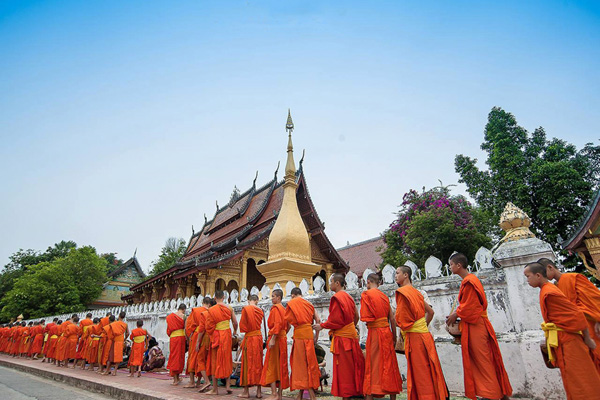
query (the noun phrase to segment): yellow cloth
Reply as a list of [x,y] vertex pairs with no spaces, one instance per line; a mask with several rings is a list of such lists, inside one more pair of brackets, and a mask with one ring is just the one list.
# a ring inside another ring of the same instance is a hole
[[405,331],[403,330],[401,331],[404,338],[405,338],[407,332],[414,333],[427,333],[429,332],[426,321],[425,317],[422,318],[414,322],[411,328],[410,328]]
[[185,336],[185,332],[184,329],[174,330],[170,335],[170,338],[176,337]]
[[[559,343],[558,342],[558,331],[565,331],[553,323],[542,323],[541,326],[545,334],[548,357],[552,363],[555,359],[551,348],[557,348]],[[582,334],[581,330],[576,332],[572,332],[570,333]]]
[[303,340],[313,340],[314,338],[312,327],[312,325],[308,324],[301,324],[299,325],[294,327],[294,331],[293,336],[294,339]]
[[334,339],[336,337],[342,337],[354,339],[358,339],[358,333],[355,326],[353,322],[348,324],[342,328],[337,330],[331,330],[330,335],[332,336],[331,341],[330,351],[335,354]]
[[262,334],[261,330],[254,330],[256,331],[252,331],[245,333],[245,337],[262,336]]
[[101,339],[98,337],[94,337],[96,338],[91,339],[97,341]]
[[49,338],[53,339],[57,339],[59,337],[57,335],[53,335]]
[[384,328],[389,326],[388,318],[387,317],[377,318],[376,320],[367,322],[367,327],[370,328]]
[[225,321],[221,321],[216,324],[215,330],[220,331],[230,329],[230,326],[229,321],[231,320],[223,320]]
[[143,343],[145,341],[146,337],[144,336],[135,336],[133,339],[134,343]]
[[89,327],[90,329],[90,325],[87,325],[83,327],[83,333],[85,333],[88,329]]

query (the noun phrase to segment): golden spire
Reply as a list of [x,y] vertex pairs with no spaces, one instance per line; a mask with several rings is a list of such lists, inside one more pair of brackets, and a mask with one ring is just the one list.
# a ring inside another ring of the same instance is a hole
[[291,116],[290,110],[288,108],[288,115],[286,125],[286,130],[288,133],[287,158],[285,170],[285,177],[286,181],[289,179],[295,179],[296,168],[295,167],[295,162],[293,156],[293,147],[291,135],[294,128],[294,125]]
[[535,238],[535,235],[531,232],[529,228],[531,221],[528,215],[522,210],[517,207],[512,203],[508,202],[501,216],[499,226],[507,233],[500,241],[500,243],[519,240],[529,238]]

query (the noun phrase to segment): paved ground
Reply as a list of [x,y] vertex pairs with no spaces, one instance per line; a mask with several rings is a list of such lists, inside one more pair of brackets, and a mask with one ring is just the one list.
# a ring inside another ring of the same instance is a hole
[[89,392],[60,383],[37,377],[31,374],[21,372],[5,367],[0,367],[0,397],[4,400],[52,400],[56,399],[67,400],[104,400],[113,398],[98,394]]

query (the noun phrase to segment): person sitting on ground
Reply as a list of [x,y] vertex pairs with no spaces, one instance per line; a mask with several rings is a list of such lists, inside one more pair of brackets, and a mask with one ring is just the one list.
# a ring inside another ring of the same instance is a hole
[[158,345],[158,343],[154,337],[150,337],[148,344],[148,350],[146,354],[145,360],[142,367],[142,370],[148,372],[158,369],[163,368],[165,364],[165,358],[162,351]]

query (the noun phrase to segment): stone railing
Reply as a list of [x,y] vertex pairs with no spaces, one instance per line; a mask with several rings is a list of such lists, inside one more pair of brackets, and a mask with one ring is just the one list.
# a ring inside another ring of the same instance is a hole
[[[531,238],[500,245],[494,252],[484,248],[480,249],[470,270],[476,274],[484,285],[488,302],[488,316],[496,331],[506,368],[514,390],[514,397],[553,399],[565,398],[558,371],[545,368],[540,354],[538,341],[544,336],[539,326],[542,321],[538,301],[539,293],[527,285],[523,272],[524,265],[541,257],[555,258],[550,245],[538,239]],[[460,285],[460,278],[451,274],[449,267],[433,256],[424,264],[424,273],[413,264],[413,285],[426,294],[435,313],[429,328],[435,339],[439,356],[449,389],[453,392],[463,392],[462,360],[460,347],[452,343],[452,337],[445,331],[445,316],[449,315],[455,305]],[[117,315],[122,311],[126,312],[126,319],[131,331],[138,320],[144,320],[144,328],[157,339],[164,353],[168,356],[168,338],[166,334],[166,315],[175,311],[180,303],[186,304],[188,310],[201,304],[201,298],[192,297],[86,311],[77,313],[81,319],[89,312],[95,317],[104,317],[107,312]],[[259,305],[265,312],[266,319],[271,305],[270,294],[273,289],[281,288],[287,294],[296,286],[293,281],[268,287],[234,290],[226,294],[226,300],[232,307],[239,320],[243,306],[247,304],[248,294],[259,295]],[[329,302],[333,292],[325,292],[325,282],[318,276],[314,281],[312,291],[309,283],[304,280],[299,286],[305,296],[314,306],[323,320],[327,319]],[[346,275],[347,289],[359,308],[361,295],[365,289],[367,276],[374,271],[366,270],[361,279],[351,271]],[[395,269],[388,265],[382,269],[383,284],[379,287],[390,299],[391,306],[395,307],[395,291],[397,286],[394,282]],[[362,345],[366,342],[367,326],[360,321],[358,328]],[[321,331],[318,342],[326,348],[330,344],[327,332]],[[397,356],[401,371],[405,376],[406,362],[404,356]],[[327,352],[327,368],[330,373],[333,365],[331,355]],[[71,314],[64,314],[55,316],[63,320],[70,318]],[[292,344],[291,331],[288,336],[288,345]],[[289,296],[285,295],[283,302],[289,301]],[[54,316],[48,316],[45,321],[52,320]]]

